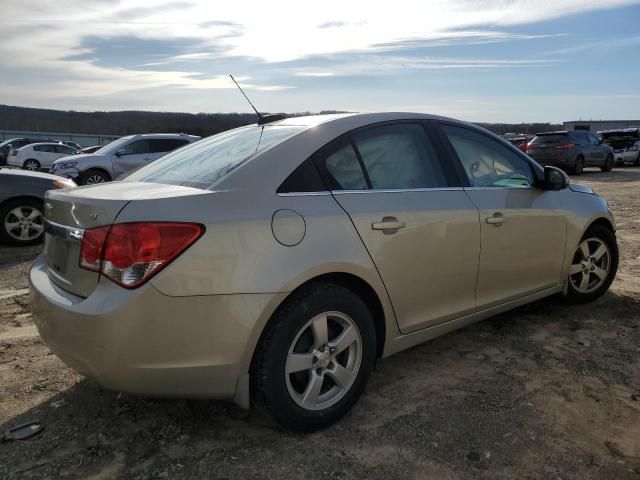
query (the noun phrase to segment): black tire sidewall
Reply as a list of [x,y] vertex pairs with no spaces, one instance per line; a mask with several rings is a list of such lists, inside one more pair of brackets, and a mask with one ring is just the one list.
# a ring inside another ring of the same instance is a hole
[[32,198],[26,198],[22,199],[16,199],[5,202],[0,208],[0,243],[18,246],[24,246],[33,245],[41,242],[43,238],[43,234],[35,239],[25,241],[21,241],[12,237],[5,229],[5,219],[9,212],[19,206],[27,206],[37,208],[44,216],[42,202]]
[[581,175],[584,169],[584,159],[580,156],[576,158],[574,165],[574,171],[575,175]]
[[578,292],[573,286],[569,278],[567,280],[568,284],[567,289],[567,299],[573,303],[584,303],[593,301],[602,296],[608,290],[616,275],[619,261],[619,252],[615,235],[610,229],[600,225],[596,225],[590,227],[581,238],[580,242],[588,238],[595,237],[604,241],[607,245],[609,249],[611,257],[611,264],[608,280],[596,290],[590,293],[586,294]]
[[[265,334],[252,375],[252,397],[265,407],[273,418],[279,423],[290,430],[303,432],[316,430],[330,425],[347,413],[356,402],[364,390],[376,360],[376,340],[375,329],[370,311],[361,299],[345,287],[331,284],[315,284],[294,295],[275,315]],[[319,314],[328,311],[337,311],[348,315],[359,329],[362,341],[362,361],[355,381],[344,397],[334,405],[324,410],[318,411],[307,410],[297,405],[288,392],[284,372],[287,355],[292,342],[299,331],[309,320]]]

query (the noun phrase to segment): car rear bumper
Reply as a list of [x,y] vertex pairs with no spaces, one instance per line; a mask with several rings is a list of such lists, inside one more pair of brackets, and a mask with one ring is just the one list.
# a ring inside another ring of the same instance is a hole
[[[130,393],[154,396],[238,399],[239,380],[247,375],[250,359],[262,326],[264,310],[281,294],[252,294],[174,297],[164,295],[149,284],[135,290],[126,290],[102,278],[93,293],[87,298],[78,297],[58,287],[49,278],[45,261],[39,256],[29,273],[34,320],[41,336],[53,352],[70,367],[94,379],[107,388]],[[243,396],[248,399],[248,389]]]

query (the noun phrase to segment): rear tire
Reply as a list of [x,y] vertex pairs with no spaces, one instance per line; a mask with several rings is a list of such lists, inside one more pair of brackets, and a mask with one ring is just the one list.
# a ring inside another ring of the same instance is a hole
[[609,155],[607,155],[604,165],[601,167],[601,171],[604,172],[609,172],[612,171],[614,159],[613,161],[613,156]]
[[618,268],[619,255],[616,237],[610,229],[600,225],[596,225],[589,228],[580,241],[573,258],[569,273],[567,295],[567,300],[573,303],[586,303],[597,299],[607,291],[614,279]]
[[578,156],[575,161],[573,171],[575,175],[580,175],[583,173],[584,167],[584,159],[582,156]]
[[31,198],[26,198],[22,199],[16,199],[8,201],[0,207],[0,242],[7,244],[22,246],[37,244],[42,241],[44,230],[44,225],[43,206],[41,201]]
[[333,424],[349,411],[364,391],[376,359],[376,335],[372,315],[363,300],[345,287],[329,283],[313,283],[293,294],[274,315],[265,331],[252,361],[250,389],[253,403],[286,429],[299,432],[307,432],[317,430]]
[[639,152],[633,164],[635,166],[640,166],[640,152]]
[[42,168],[40,162],[34,159],[29,159],[25,160],[22,167],[25,170],[34,171],[38,171]]
[[89,169],[81,174],[78,179],[78,185],[90,185],[108,182],[111,181],[111,177],[105,172],[100,170],[94,169]]

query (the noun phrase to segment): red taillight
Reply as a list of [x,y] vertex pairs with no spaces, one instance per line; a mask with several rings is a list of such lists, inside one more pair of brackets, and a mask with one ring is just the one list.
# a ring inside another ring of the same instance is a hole
[[571,143],[566,143],[568,144],[560,144],[554,147],[557,149],[565,150],[569,150],[573,148],[575,145]]
[[135,288],[143,284],[182,253],[204,233],[204,227],[198,224],[171,222],[138,222],[117,224],[110,227],[99,227],[85,231],[81,252],[80,266],[86,269],[98,271],[116,283],[126,288]]
[[100,261],[102,257],[102,252],[107,234],[109,230],[110,226],[104,226],[85,230],[82,241],[80,257],[80,267],[89,270],[98,272],[100,269]]

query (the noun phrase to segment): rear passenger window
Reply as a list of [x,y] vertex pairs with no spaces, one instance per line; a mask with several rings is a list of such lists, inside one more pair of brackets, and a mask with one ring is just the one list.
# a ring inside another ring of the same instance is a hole
[[277,190],[277,193],[317,192],[326,191],[327,189],[318,171],[311,158],[305,161],[293,171]]
[[422,126],[418,124],[393,124],[374,127],[358,133],[353,136],[353,140],[361,159],[373,189],[401,189],[447,187],[447,180],[435,150]]
[[331,149],[320,161],[322,166],[330,189],[335,190],[362,190],[368,188],[367,181],[355,151],[351,143],[344,142]]
[[159,153],[168,152],[176,149],[190,142],[186,140],[174,139],[157,139],[153,140],[150,140],[151,148],[151,153]]

